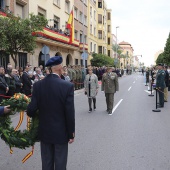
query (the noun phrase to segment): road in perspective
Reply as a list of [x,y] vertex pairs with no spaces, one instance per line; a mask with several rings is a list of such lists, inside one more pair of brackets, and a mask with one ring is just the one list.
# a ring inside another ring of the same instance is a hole
[[[170,164],[169,160],[170,156],[170,147],[169,143],[170,139],[170,115],[169,111],[170,107],[169,102],[165,103],[165,107],[158,113],[151,111],[155,108],[155,92],[153,93],[154,97],[149,97],[149,92],[145,83],[144,76],[138,73],[119,78],[119,83],[120,87],[118,92],[115,95],[115,100],[112,115],[108,115],[106,111],[106,105],[104,92],[99,91],[97,98],[97,110],[90,113],[88,113],[88,105],[87,98],[84,94],[83,90],[76,92],[75,97],[76,121],[76,133],[75,142],[69,146],[68,164],[67,169],[70,170],[166,170],[170,169]],[[31,148],[24,150],[13,148],[14,152],[11,156],[9,152],[8,146],[0,139],[1,152],[0,157],[0,170],[41,170],[40,144],[36,142],[34,155],[23,164],[21,163],[24,156],[30,152]],[[19,119],[19,115],[12,118],[14,124],[16,125]],[[23,122],[22,128],[27,125],[25,121],[25,126]]]

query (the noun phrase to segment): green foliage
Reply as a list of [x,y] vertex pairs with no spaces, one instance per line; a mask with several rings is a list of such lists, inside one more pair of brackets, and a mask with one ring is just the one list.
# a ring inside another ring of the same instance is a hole
[[32,33],[39,30],[40,32],[47,24],[47,20],[42,16],[30,14],[30,18],[24,19],[19,18],[21,17],[14,17],[14,16],[6,18],[7,17],[0,17],[0,35],[1,39],[0,44],[0,50],[4,51],[11,56],[15,63],[16,66],[17,64],[17,59],[16,61],[17,53],[20,51],[31,53],[33,53],[35,48],[36,48],[36,44],[35,40],[37,39],[33,36],[32,37]]
[[170,65],[170,32],[168,38],[169,39],[167,39],[165,48],[164,49],[163,55],[164,59],[164,62],[168,65]]
[[161,63],[165,63],[164,53],[163,53],[159,54],[159,55],[156,61],[156,64]]
[[36,115],[37,116],[34,116],[30,122],[29,121],[30,125],[29,130],[25,130],[21,131],[20,130],[16,130],[12,127],[11,126],[12,121],[11,120],[10,115],[14,115],[17,113],[15,112],[20,112],[26,110],[27,108],[28,103],[30,100],[23,94],[16,94],[11,98],[7,100],[3,100],[2,103],[2,105],[8,105],[10,104],[11,111],[10,114],[6,114],[0,117],[0,135],[1,139],[5,141],[5,142],[10,148],[14,147],[22,149],[24,149],[27,147],[33,146],[38,140],[38,130],[39,122],[38,111]]
[[117,44],[116,46],[116,44],[112,46],[113,51],[116,52],[117,50],[118,57],[120,57],[123,51],[119,45]]
[[114,59],[109,57],[110,56],[108,56],[101,54],[97,54],[95,53],[91,56],[93,56],[93,59],[91,59],[91,64],[94,66],[100,67],[105,65],[106,66],[114,66]]

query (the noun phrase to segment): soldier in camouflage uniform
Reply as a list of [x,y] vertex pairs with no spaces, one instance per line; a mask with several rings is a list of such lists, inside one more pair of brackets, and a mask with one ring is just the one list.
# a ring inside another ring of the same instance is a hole
[[107,70],[107,72],[103,74],[102,79],[102,83],[101,90],[105,92],[106,102],[107,106],[107,110],[108,114],[110,114],[111,116],[114,102],[114,93],[119,90],[118,77],[116,73],[112,72],[112,68],[110,67],[108,67]]
[[76,85],[76,83],[75,85],[76,79],[76,75],[75,66],[71,66],[72,76],[72,81],[74,84],[74,90]]
[[72,70],[69,64],[67,68],[68,76],[70,77],[71,83],[72,81]]

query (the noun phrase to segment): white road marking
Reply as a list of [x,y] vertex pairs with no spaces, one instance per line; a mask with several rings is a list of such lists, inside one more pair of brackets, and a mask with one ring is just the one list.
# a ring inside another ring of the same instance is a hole
[[127,90],[130,91],[131,87]]
[[113,109],[112,112],[113,113],[109,115],[113,115],[114,112],[123,100],[122,98]]
[[[144,90],[146,92],[150,94],[152,93],[150,92],[152,91]],[[152,92],[153,93],[154,93],[154,89]]]

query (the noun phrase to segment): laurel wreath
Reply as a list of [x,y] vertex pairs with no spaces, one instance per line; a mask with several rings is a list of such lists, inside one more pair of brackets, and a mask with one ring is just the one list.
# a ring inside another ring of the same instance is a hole
[[[38,124],[39,126],[38,111],[37,114],[31,119],[27,119],[29,120],[27,123],[27,129],[26,129],[22,131],[10,126],[12,122],[11,119],[11,115],[15,115],[17,112],[24,113],[24,112],[27,108],[28,105],[30,101],[30,97],[29,99],[26,95],[19,93],[17,93],[9,99],[5,100],[2,101],[1,105],[6,106],[6,105],[10,105],[11,112],[8,114],[4,114],[4,115],[0,117],[0,135],[1,139],[5,141],[5,142],[10,148],[14,147],[22,149],[24,149],[27,147],[33,146],[38,140]],[[19,122],[22,123],[22,122],[23,121]]]

